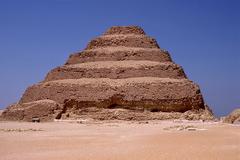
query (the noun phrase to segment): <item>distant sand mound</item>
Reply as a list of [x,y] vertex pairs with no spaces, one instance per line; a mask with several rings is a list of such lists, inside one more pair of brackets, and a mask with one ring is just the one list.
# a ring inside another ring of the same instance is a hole
[[236,123],[240,124],[240,108],[233,110],[229,115],[224,118],[223,122],[228,123],[232,123],[236,124]]

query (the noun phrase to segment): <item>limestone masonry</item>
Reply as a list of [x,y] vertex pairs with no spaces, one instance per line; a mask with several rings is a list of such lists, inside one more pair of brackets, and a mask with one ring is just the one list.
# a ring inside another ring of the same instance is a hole
[[198,85],[188,79],[184,72],[182,67],[173,62],[168,52],[161,49],[154,38],[147,36],[141,27],[134,26],[116,26],[109,29],[102,35],[90,41],[85,50],[79,53],[72,54],[64,65],[56,68],[49,72],[43,81],[28,87],[19,102],[8,107],[1,115],[1,119],[6,120],[31,121],[34,118],[38,118],[42,121],[51,121],[55,119],[89,119],[108,120],[112,119],[129,120],[173,119],[199,119],[208,120],[213,118],[211,111],[205,104]]

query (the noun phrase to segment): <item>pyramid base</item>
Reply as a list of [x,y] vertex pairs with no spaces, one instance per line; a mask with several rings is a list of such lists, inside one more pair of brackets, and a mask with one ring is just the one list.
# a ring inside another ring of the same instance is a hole
[[68,102],[63,106],[62,106],[51,100],[39,100],[41,101],[29,102],[31,103],[15,104],[10,106],[5,110],[3,112],[1,116],[0,115],[0,120],[9,121],[26,121],[31,122],[37,118],[40,122],[53,121],[56,119],[61,120],[77,120],[81,119],[104,120],[127,120],[127,121],[131,120],[135,121],[152,120],[163,120],[176,119],[197,120],[214,120],[214,117],[211,111],[206,107],[203,109],[194,109],[183,112],[163,112],[158,110],[134,109],[118,108],[116,105],[111,108],[102,108],[96,107],[76,108],[76,106],[69,107],[69,103],[73,103],[72,101]]

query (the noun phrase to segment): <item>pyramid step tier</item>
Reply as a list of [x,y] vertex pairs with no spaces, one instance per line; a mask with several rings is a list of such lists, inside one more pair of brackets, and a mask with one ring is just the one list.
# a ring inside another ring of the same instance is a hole
[[159,48],[159,45],[158,45],[156,40],[155,39],[145,35],[137,35],[131,34],[128,34],[124,35],[106,35],[98,37],[90,41],[87,46],[86,49],[94,49],[104,47],[114,47],[119,46],[132,47],[151,48]]
[[178,65],[171,62],[165,62],[143,61],[137,61],[130,60],[126,61],[104,61],[92,62],[82,63],[70,65],[66,65],[58,67],[49,72],[44,81],[48,81],[64,79],[69,79],[92,78],[104,78],[119,79],[123,78],[142,77],[150,77],[173,78],[178,79],[183,78],[187,78],[182,68]]
[[167,78],[145,77],[140,77],[138,78],[117,79],[101,78],[93,78],[71,79],[59,80],[36,84],[28,88],[21,99],[19,103],[25,103],[45,99],[49,99],[61,104],[63,104],[69,100],[73,100],[79,102],[78,107],[97,107],[110,108],[116,106],[121,106],[122,108],[135,109],[145,109],[172,112],[170,111],[182,112],[193,109],[198,109],[204,107],[203,99],[198,86],[191,81],[184,79],[171,79]]
[[170,62],[172,61],[169,53],[166,51],[160,49],[152,48],[144,48],[124,47],[105,47],[101,48],[88,50],[85,50],[81,52],[70,55],[69,59],[67,60],[66,64],[74,64],[87,62],[102,61],[113,61],[134,60],[145,60],[163,62]]
[[123,34],[132,34],[141,35],[145,35],[145,33],[143,29],[137,26],[114,26],[110,28],[104,33],[104,35],[108,35]]

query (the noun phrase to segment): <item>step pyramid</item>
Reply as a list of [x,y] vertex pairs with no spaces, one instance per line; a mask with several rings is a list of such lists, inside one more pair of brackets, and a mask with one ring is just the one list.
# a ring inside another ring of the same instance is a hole
[[173,62],[168,52],[160,48],[156,40],[146,35],[142,28],[135,26],[116,26],[110,28],[102,35],[90,41],[86,48],[82,51],[71,55],[65,64],[50,71],[42,82],[30,86],[25,92],[19,102],[8,107],[2,114],[1,119],[30,121],[34,118],[40,118],[41,122],[56,119],[72,119],[81,118],[106,119],[123,119],[132,120],[183,118],[188,118],[191,113],[195,119],[206,119],[212,117],[211,113],[204,103],[203,97],[201,93],[198,85],[188,79],[182,67]]

